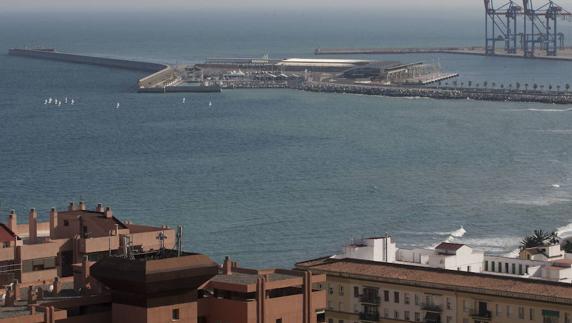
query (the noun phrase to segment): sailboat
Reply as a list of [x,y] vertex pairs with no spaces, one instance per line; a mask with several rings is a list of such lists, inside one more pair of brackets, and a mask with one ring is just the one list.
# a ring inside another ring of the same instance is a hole
[[70,104],[73,105],[74,105],[75,102],[74,99],[71,99],[71,100]]
[[209,107],[212,107],[212,101],[209,101]]
[[186,100],[185,96],[182,100],[182,103],[185,104]]
[[44,105],[47,105],[48,104],[48,100],[46,99],[45,98]]
[[117,101],[116,108],[117,109],[119,109],[120,105],[119,101],[118,103]]
[[51,97],[48,99],[48,104],[51,104],[53,100]]
[[65,97],[64,102],[66,105],[68,102],[68,97]]

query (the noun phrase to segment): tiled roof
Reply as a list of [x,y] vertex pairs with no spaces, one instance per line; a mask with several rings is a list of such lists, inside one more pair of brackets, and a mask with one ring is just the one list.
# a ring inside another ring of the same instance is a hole
[[16,234],[5,225],[6,224],[0,223],[0,242],[2,242],[15,241],[17,238]]
[[368,279],[383,282],[407,285],[422,286],[430,288],[463,291],[490,295],[514,297],[537,300],[566,303],[572,305],[572,284],[534,280],[526,278],[504,277],[490,275],[432,268],[410,265],[387,263],[345,258],[341,259],[322,258],[299,263],[297,267],[331,275],[343,274],[345,278],[349,274],[362,279]]
[[459,249],[464,246],[465,246],[464,244],[452,243],[444,242],[435,247],[436,250],[440,250],[455,251]]

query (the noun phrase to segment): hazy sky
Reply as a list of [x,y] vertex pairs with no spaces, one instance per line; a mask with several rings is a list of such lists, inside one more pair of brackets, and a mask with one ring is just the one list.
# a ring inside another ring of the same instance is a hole
[[404,0],[398,1],[390,0],[267,0],[0,0],[0,9],[5,10],[44,10],[51,9],[55,10],[72,9],[117,9],[134,8],[143,9],[166,8],[182,8],[186,9],[207,8],[222,8],[230,10],[241,10],[245,8],[274,9],[289,9],[302,10],[310,7],[314,8],[321,7],[332,9],[337,8],[341,9],[354,8],[375,8],[391,10],[397,8],[403,10],[411,9],[448,7],[452,9],[471,8],[477,8],[482,7],[482,0]]

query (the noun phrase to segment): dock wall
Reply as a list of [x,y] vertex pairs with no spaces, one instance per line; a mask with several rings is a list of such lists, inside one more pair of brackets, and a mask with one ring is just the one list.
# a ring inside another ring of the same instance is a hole
[[360,85],[350,84],[336,84],[321,82],[304,82],[298,89],[307,91],[318,92],[347,93],[369,95],[377,95],[393,97],[424,97],[438,99],[463,99],[491,101],[536,102],[540,103],[561,104],[572,104],[572,93],[529,91],[524,91],[496,90],[449,88],[419,87],[393,86]]
[[46,59],[66,62],[102,66],[149,72],[156,72],[164,69],[168,67],[167,65],[155,63],[145,62],[130,60],[99,57],[58,52],[53,50],[21,49],[14,48],[9,50],[8,54],[14,56],[21,56],[35,58]]

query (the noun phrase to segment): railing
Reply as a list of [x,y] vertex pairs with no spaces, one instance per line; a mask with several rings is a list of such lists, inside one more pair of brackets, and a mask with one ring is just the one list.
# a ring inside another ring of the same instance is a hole
[[375,322],[379,321],[380,316],[379,313],[371,313],[363,312],[359,314],[359,318],[360,320],[371,321]]
[[441,312],[443,311],[442,306],[434,304],[426,303],[422,303],[421,305],[421,309],[426,311],[433,312]]
[[363,294],[364,295],[360,295],[360,302],[363,303],[373,304],[377,305],[381,303],[380,297],[375,295],[371,295]]
[[492,315],[491,311],[485,310],[487,311],[479,310],[475,310],[477,311],[472,311],[470,312],[470,316],[474,318],[482,318],[489,319],[493,316]]

